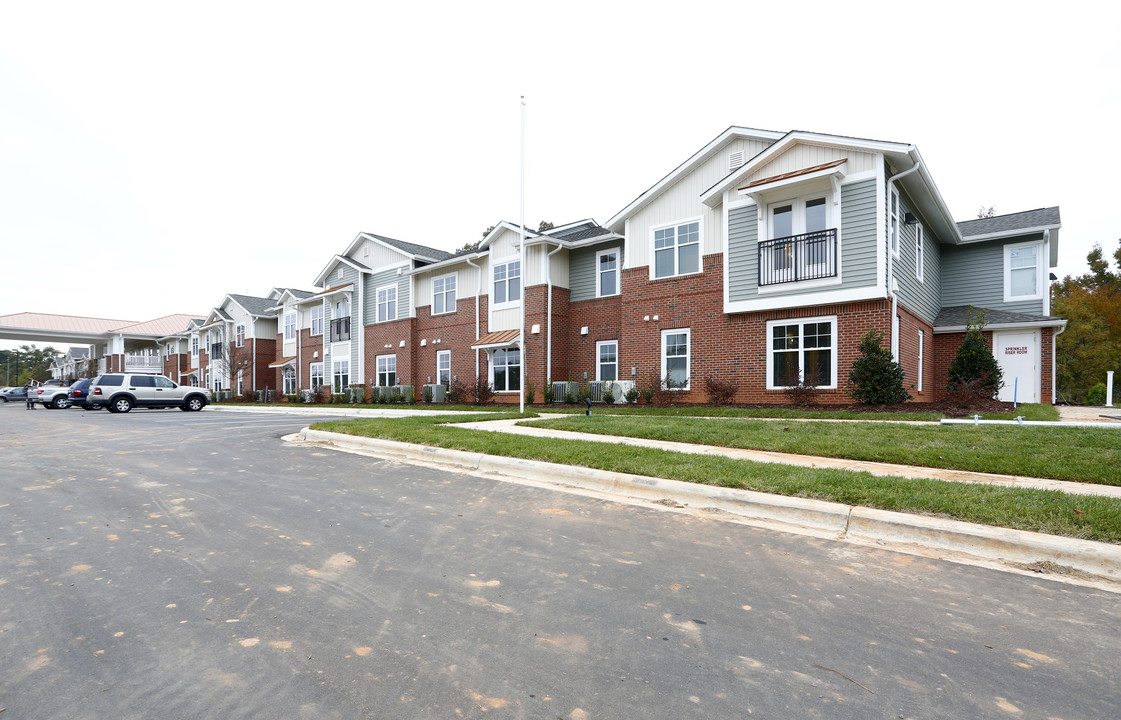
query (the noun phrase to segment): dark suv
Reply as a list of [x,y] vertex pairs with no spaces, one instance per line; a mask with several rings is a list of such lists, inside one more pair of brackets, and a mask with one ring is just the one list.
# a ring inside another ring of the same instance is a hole
[[98,377],[91,383],[86,401],[88,406],[104,406],[114,413],[128,413],[133,407],[148,408],[162,408],[177,407],[184,411],[199,411],[210,402],[209,390],[203,388],[179,385],[164,376],[138,373],[107,373]]

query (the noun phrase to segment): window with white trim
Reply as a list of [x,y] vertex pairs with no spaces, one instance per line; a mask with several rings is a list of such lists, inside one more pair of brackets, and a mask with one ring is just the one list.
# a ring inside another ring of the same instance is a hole
[[614,340],[609,341],[599,341],[596,345],[597,360],[596,369],[596,379],[599,381],[614,381],[618,379],[618,343]]
[[674,329],[672,330],[663,330],[661,334],[661,365],[663,383],[671,390],[688,390],[690,386],[690,341],[691,331],[687,329]]
[[396,355],[384,355],[376,357],[376,384],[380,387],[391,387],[397,385],[396,364]]
[[172,347],[171,343],[167,343],[164,347],[165,351],[164,357],[166,361],[166,359],[170,359],[171,351],[171,347]]
[[284,314],[284,341],[291,341],[296,339],[297,329],[297,317],[295,311],[286,311]]
[[1042,289],[1043,284],[1042,273],[1042,243],[1034,242],[1004,246],[1004,302],[1038,299],[1043,296]]
[[324,310],[322,304],[311,306],[310,315],[310,334],[314,336],[323,334]]
[[655,279],[700,272],[700,250],[701,224],[698,220],[653,229],[653,266]]
[[192,335],[190,343],[190,350],[191,356],[197,358],[199,354],[199,335]]
[[457,274],[451,274],[434,278],[433,283],[432,315],[456,312],[456,304]]
[[491,355],[491,372],[492,384],[496,392],[515,392],[521,390],[521,356],[519,347],[499,348],[494,350]]
[[378,288],[376,292],[377,311],[376,322],[385,322],[397,319],[397,288],[395,285]]
[[244,394],[244,385],[243,370],[239,368],[237,372],[236,384],[237,390],[237,394],[240,395]]
[[521,264],[519,259],[504,263],[495,264],[493,268],[493,284],[494,290],[493,301],[495,305],[499,304],[518,301],[521,297]]
[[283,394],[288,395],[296,394],[296,372],[294,368],[290,366],[283,369]]
[[918,363],[917,370],[916,391],[923,392],[923,376],[924,354],[925,334],[923,330],[918,330],[918,336],[917,359]]
[[333,391],[336,393],[342,393],[350,385],[349,370],[349,359],[333,360]]
[[782,320],[767,322],[768,351],[767,384],[769,390],[794,386],[801,382],[821,388],[836,388],[837,346],[836,317],[794,321]]
[[897,257],[899,253],[899,229],[901,209],[901,204],[899,194],[897,189],[893,187],[891,192],[890,201],[890,224],[889,231],[890,251]]
[[916,277],[920,282],[924,280],[924,262],[925,264],[923,229],[922,224],[915,225],[916,241]]
[[436,379],[437,383],[446,386],[450,386],[451,380],[451,351],[444,350],[436,352]]
[[619,262],[619,249],[612,249],[598,252],[596,259],[597,285],[597,297],[602,297],[616,295],[620,293]]
[[316,389],[320,387],[324,384],[324,362],[318,362],[309,364],[310,386],[311,384],[311,388]]
[[244,347],[246,332],[246,328],[244,324],[238,324],[235,328],[235,343],[236,347]]

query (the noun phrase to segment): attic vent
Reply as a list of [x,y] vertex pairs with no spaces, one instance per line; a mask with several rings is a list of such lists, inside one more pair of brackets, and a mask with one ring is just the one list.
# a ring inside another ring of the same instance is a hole
[[342,269],[341,267],[337,269],[337,279],[341,280],[342,278],[343,280],[343,273],[344,275],[343,267]]
[[742,151],[729,153],[728,160],[728,170],[732,171],[740,167],[744,164],[744,155]]
[[363,255],[364,257],[368,257],[370,253],[370,247],[369,243],[366,243],[363,248]]

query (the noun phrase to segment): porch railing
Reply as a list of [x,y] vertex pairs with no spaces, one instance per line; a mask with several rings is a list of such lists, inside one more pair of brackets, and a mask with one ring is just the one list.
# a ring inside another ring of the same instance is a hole
[[336,319],[331,321],[330,328],[331,342],[345,341],[350,339],[350,317]]

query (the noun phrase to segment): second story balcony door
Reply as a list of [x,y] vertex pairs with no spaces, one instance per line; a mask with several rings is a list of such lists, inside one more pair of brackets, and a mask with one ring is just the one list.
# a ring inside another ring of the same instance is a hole
[[837,229],[828,227],[827,198],[819,197],[791,201],[772,205],[770,209],[770,239],[759,243],[758,267],[759,271],[758,283],[760,287],[770,285],[833,277],[837,276]]
[[331,321],[330,326],[330,341],[335,342],[346,341],[350,339],[350,327],[351,317],[343,317]]

